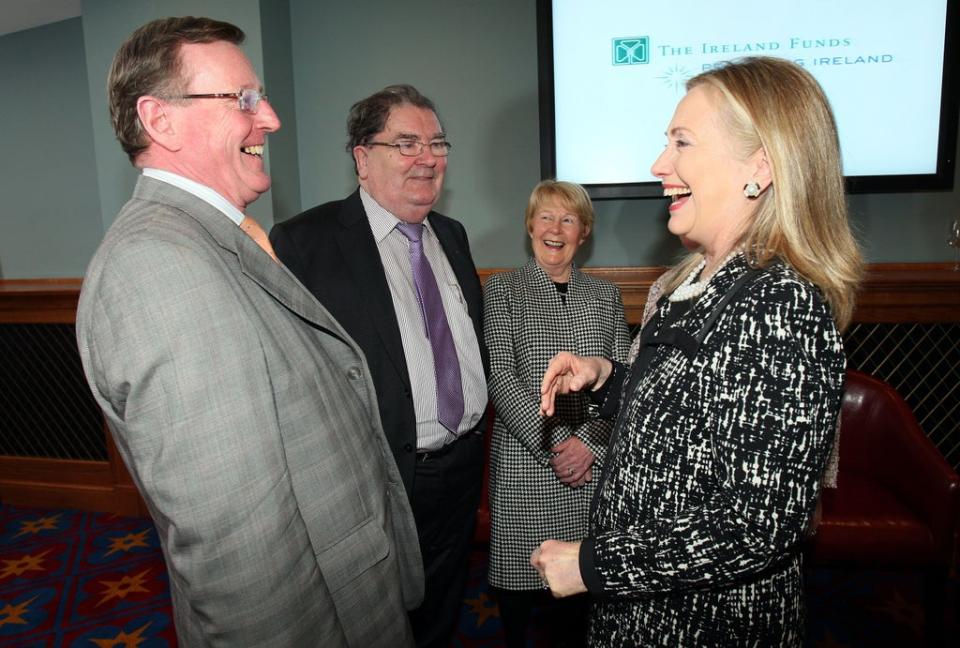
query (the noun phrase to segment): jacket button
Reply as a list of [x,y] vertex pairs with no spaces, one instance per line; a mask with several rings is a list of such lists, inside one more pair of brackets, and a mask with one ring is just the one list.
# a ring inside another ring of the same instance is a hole
[[404,451],[409,453],[414,451],[413,445],[408,443],[403,446]]
[[362,375],[361,369],[358,367],[351,367],[348,371],[348,378],[351,380],[359,380]]

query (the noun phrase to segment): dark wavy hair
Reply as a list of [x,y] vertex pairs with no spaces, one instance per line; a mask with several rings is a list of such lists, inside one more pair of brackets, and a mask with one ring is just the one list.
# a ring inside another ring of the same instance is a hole
[[383,130],[393,107],[401,105],[408,105],[431,110],[439,118],[435,104],[410,84],[397,84],[388,86],[377,92],[353,104],[350,109],[347,121],[348,139],[345,150],[350,154],[356,146],[367,144],[374,136]]

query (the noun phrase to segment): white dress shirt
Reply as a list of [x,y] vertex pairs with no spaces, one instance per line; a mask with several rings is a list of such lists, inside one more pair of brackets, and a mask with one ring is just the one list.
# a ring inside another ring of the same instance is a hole
[[[419,452],[436,450],[458,438],[440,424],[437,413],[437,399],[432,348],[426,334],[413,277],[409,254],[409,240],[395,228],[401,221],[376,202],[362,187],[360,196],[371,227],[384,268],[399,326],[413,397],[417,423],[417,448]],[[424,222],[423,248],[435,275],[459,360],[464,400],[464,414],[458,429],[458,434],[466,433],[477,425],[487,404],[486,382],[477,337],[458,280],[427,218]]]

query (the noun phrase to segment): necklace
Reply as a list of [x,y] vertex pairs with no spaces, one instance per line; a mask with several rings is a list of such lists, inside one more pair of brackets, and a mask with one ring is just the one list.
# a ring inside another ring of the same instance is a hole
[[729,254],[711,275],[695,282],[694,279],[705,267],[706,263],[706,259],[701,260],[697,265],[677,288],[669,295],[668,300],[671,302],[677,302],[686,301],[700,296],[705,290],[711,278],[714,275],[731,260],[740,253],[740,249],[735,249]]

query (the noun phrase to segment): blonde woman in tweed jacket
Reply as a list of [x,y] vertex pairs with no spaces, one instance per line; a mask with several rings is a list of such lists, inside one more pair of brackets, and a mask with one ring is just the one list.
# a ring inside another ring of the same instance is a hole
[[[492,527],[489,580],[496,592],[509,647],[524,645],[528,617],[533,607],[552,602],[528,556],[545,538],[577,539],[585,533],[589,505],[612,423],[589,416],[587,396],[571,395],[558,402],[558,416],[547,420],[539,415],[539,383],[550,360],[558,351],[568,349],[625,359],[630,343],[620,291],[614,284],[585,275],[572,264],[576,251],[590,233],[594,214],[586,190],[571,182],[543,181],[533,191],[526,210],[526,224],[534,256],[524,267],[489,278],[484,295],[484,332],[491,359],[489,391],[496,413],[492,442],[490,484]],[[577,645],[576,635],[585,633],[586,604],[582,596],[557,615],[569,623],[559,631],[571,645]]]
[[531,557],[556,596],[588,591],[594,595],[589,636],[591,646],[803,646],[804,618],[801,553],[832,444],[844,384],[845,364],[840,331],[850,320],[862,261],[847,220],[837,134],[829,105],[819,85],[806,70],[787,60],[757,57],[721,65],[692,78],[667,130],[668,144],[652,168],[670,199],[668,229],[702,247],[667,278],[657,312],[643,330],[639,355],[630,368],[608,360],[561,354],[552,361],[542,385],[544,413],[554,411],[553,394],[586,389],[601,405],[601,414],[618,412],[606,464],[590,514],[590,529],[581,542],[546,541]]

